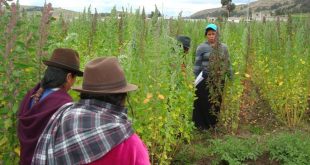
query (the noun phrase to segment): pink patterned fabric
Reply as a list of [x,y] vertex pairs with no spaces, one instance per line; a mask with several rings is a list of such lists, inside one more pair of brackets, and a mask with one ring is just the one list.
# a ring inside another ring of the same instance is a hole
[[147,149],[145,145],[142,141],[137,134],[134,133],[133,135],[110,151],[104,156],[97,160],[89,164],[90,165],[119,165],[150,165],[149,157]]

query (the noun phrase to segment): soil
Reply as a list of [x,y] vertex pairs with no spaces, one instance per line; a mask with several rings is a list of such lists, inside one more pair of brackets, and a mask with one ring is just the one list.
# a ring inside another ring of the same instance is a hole
[[245,80],[244,83],[244,88],[245,86],[244,92],[242,96],[242,100],[243,100],[240,110],[240,127],[237,134],[241,134],[246,133],[241,131],[246,131],[242,126],[250,125],[259,127],[265,130],[271,130],[269,131],[276,129],[279,125],[279,124],[276,119],[276,117],[267,101],[263,99],[260,93],[259,88],[254,85],[251,80]]
[[275,160],[270,160],[270,157],[268,153],[265,153],[259,157],[255,160],[249,160],[244,162],[245,164],[250,165],[280,165],[280,162],[279,162]]
[[[206,157],[200,160],[195,163],[197,165],[212,165],[212,162],[217,158],[213,157]],[[225,163],[228,163],[223,161],[218,163],[220,165],[229,165]]]
[[[270,160],[270,157],[268,153],[265,153],[259,157],[255,160],[248,160],[244,162],[243,163],[247,165],[280,165],[280,162],[279,162],[275,160]],[[212,161],[213,163],[216,159],[216,157],[207,157],[200,160],[195,163],[197,165],[212,165]],[[226,161],[222,160],[218,162],[218,165],[228,165],[230,164]]]

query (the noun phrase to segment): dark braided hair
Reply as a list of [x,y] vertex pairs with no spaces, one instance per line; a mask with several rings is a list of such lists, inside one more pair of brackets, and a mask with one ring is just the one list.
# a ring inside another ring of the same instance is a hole
[[66,82],[66,78],[68,73],[71,73],[74,77],[76,74],[76,73],[72,71],[66,70],[64,69],[51,66],[48,66],[45,72],[43,79],[41,80],[40,87],[35,94],[31,96],[34,100],[34,103],[38,102],[45,89],[50,88],[55,88],[62,87]]

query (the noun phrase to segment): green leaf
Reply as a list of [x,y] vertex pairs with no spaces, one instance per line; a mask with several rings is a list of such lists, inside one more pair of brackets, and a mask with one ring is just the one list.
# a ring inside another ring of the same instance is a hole
[[11,119],[5,119],[4,124],[4,126],[6,130],[10,128],[11,127],[13,123]]
[[5,70],[4,71],[4,66],[2,65],[0,65],[0,72],[4,72]]
[[19,107],[18,104],[14,104],[13,109],[14,114],[16,114],[16,112],[17,112]]
[[19,62],[15,63],[15,68],[17,69],[21,69],[29,67],[29,64],[21,62],[20,60]]
[[8,140],[6,136],[5,136],[1,138],[0,142],[0,146],[2,146],[8,142]]

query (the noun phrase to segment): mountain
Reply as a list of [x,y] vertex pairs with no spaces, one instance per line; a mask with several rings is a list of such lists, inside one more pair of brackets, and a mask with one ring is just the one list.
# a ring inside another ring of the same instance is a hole
[[[59,8],[53,8],[53,14],[52,12],[53,17],[58,17],[62,14],[64,17],[65,18],[70,18],[77,17],[80,13],[81,12],[77,12],[65,9]],[[43,9],[43,7],[41,6],[30,6],[20,5],[20,9],[23,10],[25,10],[27,13],[31,15],[32,14],[41,14],[41,12]]]
[[[83,13],[84,12],[78,12],[66,9],[60,8],[55,8],[53,7],[52,15],[54,18],[58,18],[61,14],[62,15],[64,19],[70,19],[78,17],[79,15]],[[40,15],[42,13],[43,7],[41,6],[30,6],[20,5],[20,10],[22,10],[26,11],[28,15]],[[110,16],[111,13],[98,13],[99,17],[103,17]],[[122,11],[117,11],[118,14],[122,13]],[[93,12],[92,14],[94,14]]]
[[[236,5],[236,6],[235,10],[231,13],[230,12],[230,16],[246,16],[248,12],[248,6],[249,8],[249,14],[261,12],[269,13],[272,15],[282,15],[290,13],[309,13],[310,11],[310,4],[309,0],[258,0],[253,2],[252,1],[249,5],[245,4],[241,5]],[[207,9],[200,11],[197,12],[190,16],[190,18],[195,19],[200,19],[208,17],[215,17],[222,16],[227,14],[227,11],[223,8],[215,8],[211,9]]]

